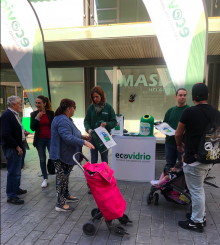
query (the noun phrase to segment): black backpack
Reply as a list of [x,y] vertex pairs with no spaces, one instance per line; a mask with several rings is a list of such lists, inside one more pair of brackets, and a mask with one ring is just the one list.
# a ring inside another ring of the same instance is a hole
[[212,120],[200,107],[196,107],[201,110],[209,121],[209,122],[201,138],[199,145],[198,151],[195,156],[196,160],[201,163],[206,164],[213,164],[220,163],[220,121],[219,112],[216,108],[215,111],[214,117]]

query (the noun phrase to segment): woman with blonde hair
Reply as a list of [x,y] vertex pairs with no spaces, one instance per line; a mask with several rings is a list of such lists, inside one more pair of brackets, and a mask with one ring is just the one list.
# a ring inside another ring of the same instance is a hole
[[33,146],[37,148],[38,153],[40,161],[40,165],[43,177],[43,182],[41,185],[42,189],[48,185],[47,181],[48,177],[46,167],[46,147],[49,153],[50,152],[51,134],[51,126],[54,116],[54,111],[52,111],[52,107],[50,101],[47,97],[41,95],[36,98],[36,100],[35,105],[37,109],[37,110],[31,113],[31,123],[30,127],[32,131],[35,131]]

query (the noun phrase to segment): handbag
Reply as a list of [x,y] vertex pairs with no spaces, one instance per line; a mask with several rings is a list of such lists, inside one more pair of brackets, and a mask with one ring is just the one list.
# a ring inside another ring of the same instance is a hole
[[48,159],[47,166],[47,170],[49,174],[54,175],[55,173],[55,167],[53,161],[50,159]]

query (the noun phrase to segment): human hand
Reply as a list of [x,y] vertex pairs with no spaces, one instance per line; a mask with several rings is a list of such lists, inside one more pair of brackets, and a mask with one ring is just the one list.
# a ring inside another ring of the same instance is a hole
[[102,127],[106,127],[106,122],[103,122],[103,124],[102,122],[100,126]]
[[180,152],[184,152],[184,150],[183,145],[179,145],[181,146],[177,146],[177,150]]
[[18,156],[22,156],[23,155],[23,151],[19,146],[15,149],[18,151]]
[[39,119],[43,116],[44,113],[42,111],[38,113],[37,116]]
[[92,137],[90,136],[92,135],[82,135],[82,139],[85,140],[90,141]]
[[31,133],[27,131],[26,131],[24,132],[25,136],[27,136]]
[[88,130],[89,136],[93,130],[91,129]]
[[90,142],[86,141],[85,141],[84,145],[90,149],[95,149],[95,148]]

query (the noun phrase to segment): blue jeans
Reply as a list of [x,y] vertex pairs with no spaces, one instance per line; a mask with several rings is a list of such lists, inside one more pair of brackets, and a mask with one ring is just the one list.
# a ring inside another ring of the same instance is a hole
[[166,166],[168,168],[172,168],[176,164],[177,158],[179,162],[180,161],[181,161],[182,156],[184,152],[181,152],[181,153],[177,150],[177,146],[165,144],[165,150]]
[[[91,156],[91,163],[94,164],[92,163],[97,163],[98,161],[98,150],[95,145],[93,138],[90,143],[94,145],[95,149],[94,150],[90,150]],[[108,150],[106,151],[105,152],[101,154],[101,158],[102,162],[106,162],[108,165]]]
[[183,169],[187,185],[191,195],[192,205],[192,211],[191,220],[196,223],[203,223],[203,218],[205,215],[205,194],[203,184],[204,184],[204,180],[207,174],[209,169],[211,169],[212,165],[213,164],[201,164],[200,162],[200,164],[196,166],[192,166],[188,165],[183,167]]
[[13,148],[8,148],[10,149],[5,149],[3,150],[5,157],[7,160],[7,172],[8,170],[7,176],[7,180],[6,193],[8,197],[9,198],[13,198],[17,197],[17,192],[20,186],[21,172],[21,168],[22,164],[23,156],[18,156],[18,152],[17,150]]
[[42,173],[44,179],[48,179],[48,177],[46,167],[46,147],[49,153],[50,151],[50,147],[51,139],[43,138],[38,138],[37,140],[37,144],[36,146],[38,153],[40,161],[40,165]]

